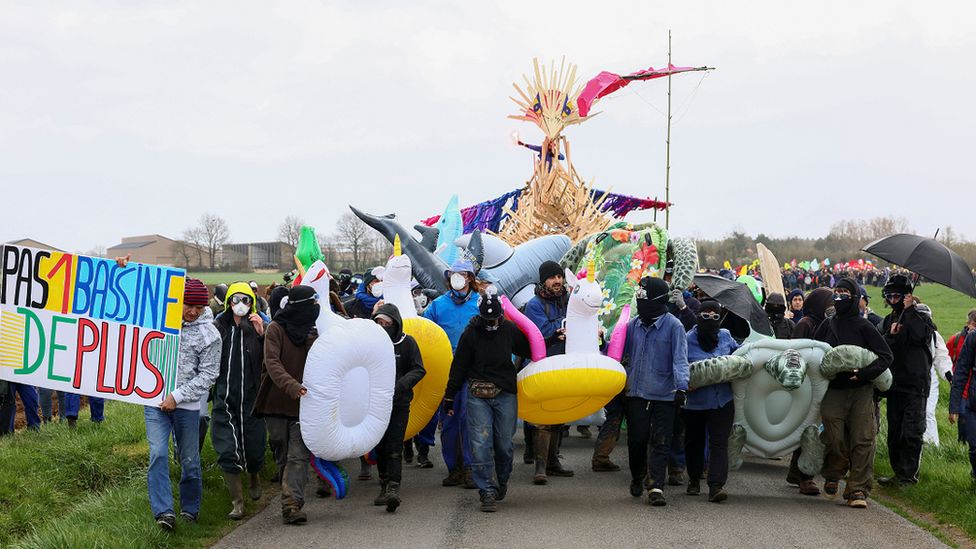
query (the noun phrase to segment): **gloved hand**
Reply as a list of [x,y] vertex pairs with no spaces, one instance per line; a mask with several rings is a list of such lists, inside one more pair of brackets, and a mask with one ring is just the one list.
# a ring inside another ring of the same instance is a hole
[[953,375],[951,371],[947,371],[945,374],[945,379],[946,377],[947,381],[951,383],[953,378]]
[[678,390],[675,392],[674,403],[679,407],[683,407],[686,403],[687,398],[686,395],[686,391],[682,390]]
[[683,293],[682,289],[675,289],[671,291],[670,301],[677,306],[678,310],[682,310],[686,308],[686,304],[684,300]]
[[442,417],[454,416],[454,403],[453,399],[446,399],[446,398],[442,401],[441,412]]

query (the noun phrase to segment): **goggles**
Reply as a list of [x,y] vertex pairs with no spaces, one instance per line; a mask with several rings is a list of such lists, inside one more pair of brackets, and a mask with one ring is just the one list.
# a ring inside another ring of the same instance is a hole
[[721,317],[720,313],[710,312],[703,312],[698,315],[705,320],[719,320]]
[[230,304],[235,305],[241,303],[243,303],[248,306],[252,305],[253,301],[250,296],[245,295],[235,294],[230,299]]

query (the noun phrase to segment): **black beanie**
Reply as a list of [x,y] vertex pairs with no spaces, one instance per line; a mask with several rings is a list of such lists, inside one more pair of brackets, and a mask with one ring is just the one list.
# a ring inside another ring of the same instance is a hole
[[539,282],[543,283],[550,278],[555,276],[564,274],[563,268],[556,261],[548,260],[541,264],[539,268]]
[[499,318],[503,315],[502,306],[499,297],[493,293],[487,293],[481,297],[479,305],[479,315],[483,318],[489,320],[494,320]]

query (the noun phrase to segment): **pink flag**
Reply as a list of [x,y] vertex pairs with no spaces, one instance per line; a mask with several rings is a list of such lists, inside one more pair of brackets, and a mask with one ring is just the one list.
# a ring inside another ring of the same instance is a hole
[[586,117],[593,102],[597,99],[605,96],[627,85],[633,80],[650,80],[684,72],[704,70],[704,67],[677,67],[670,64],[667,69],[655,69],[651,67],[645,70],[639,71],[626,76],[622,76],[606,71],[600,73],[588,82],[577,99],[579,116]]

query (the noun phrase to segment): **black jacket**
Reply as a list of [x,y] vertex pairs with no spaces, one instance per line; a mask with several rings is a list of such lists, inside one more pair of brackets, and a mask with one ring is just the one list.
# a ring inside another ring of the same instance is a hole
[[832,305],[832,291],[824,288],[819,288],[810,292],[805,301],[803,307],[803,317],[796,323],[792,335],[792,339],[810,339],[815,338],[815,335],[823,322],[826,314],[826,310]]
[[855,345],[869,350],[877,355],[878,359],[868,366],[859,370],[858,375],[858,381],[850,381],[851,374],[843,373],[837,375],[834,380],[830,381],[829,387],[833,389],[847,389],[859,387],[870,383],[890,367],[892,359],[892,353],[884,339],[875,327],[870,322],[858,315],[843,317],[837,316],[821,323],[813,338],[827,343],[833,347],[840,345]]
[[[927,397],[930,389],[932,359],[929,346],[932,340],[935,328],[930,319],[916,311],[912,306],[900,314],[893,312],[884,318],[881,329],[885,339],[893,354],[893,359],[891,368],[893,379],[891,391]],[[898,334],[891,334],[891,327],[894,322],[900,323],[901,328]]]
[[962,410],[963,394],[968,386],[968,405],[970,410],[976,409],[976,391],[971,381],[976,371],[976,330],[966,336],[961,350],[957,357],[954,368],[949,403],[949,413],[961,414]]
[[[255,380],[261,380],[264,351],[264,337],[258,335],[250,321],[245,316],[237,327],[240,329],[247,363]],[[220,368],[220,373],[226,375],[230,353],[231,339],[230,341],[231,329],[234,324],[234,316],[232,312],[226,310],[213,321],[221,336],[222,340]]]
[[792,339],[795,326],[792,320],[786,318],[780,315],[778,318],[770,318],[770,321],[773,331],[775,339]]
[[503,319],[497,331],[487,331],[480,316],[474,316],[460,337],[453,359],[445,396],[449,400],[454,399],[462,384],[470,380],[488,381],[497,385],[502,391],[517,394],[517,381],[516,368],[512,361],[513,354],[530,359],[530,352],[528,340],[515,324]]
[[412,336],[405,334],[402,327],[402,319],[397,307],[391,304],[385,303],[379,307],[373,317],[381,314],[392,318],[394,323],[392,339],[394,343],[394,347],[396,363],[396,377],[393,401],[393,407],[409,406],[413,397],[413,387],[423,379],[426,373],[418,345]]

